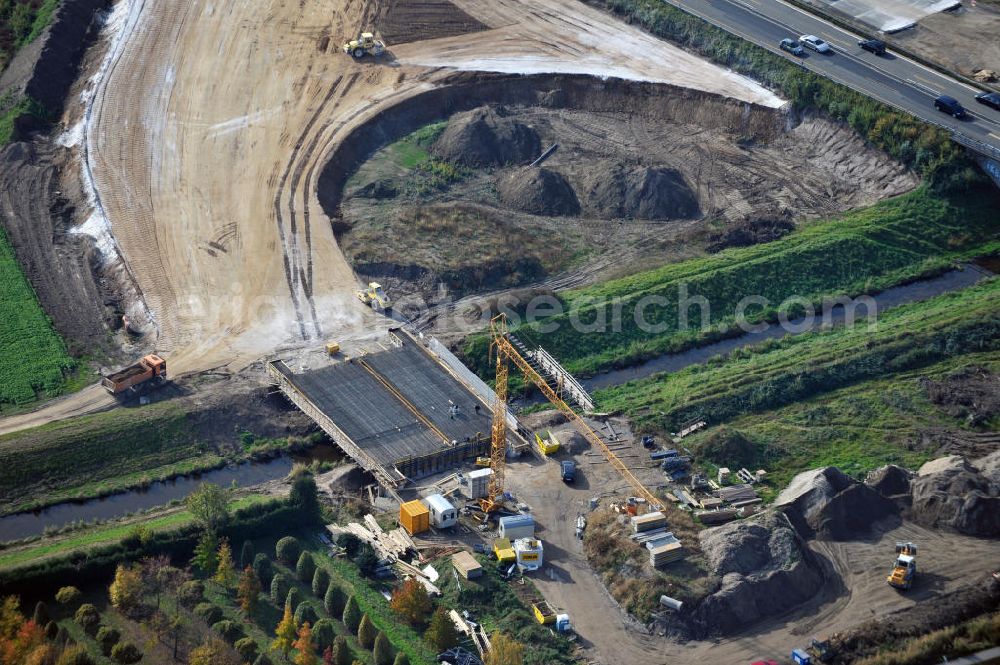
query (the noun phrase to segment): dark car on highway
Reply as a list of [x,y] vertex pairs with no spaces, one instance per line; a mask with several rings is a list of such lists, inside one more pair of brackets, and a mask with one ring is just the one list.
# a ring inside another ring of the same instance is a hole
[[797,56],[801,56],[804,55],[804,50],[798,41],[790,38],[784,38],[779,44],[779,48]]
[[876,55],[884,55],[886,52],[886,44],[880,40],[876,39],[866,39],[858,42],[858,44],[862,49],[870,52]]
[[951,97],[946,95],[941,95],[935,100],[934,104],[935,108],[956,118],[960,119],[967,117],[967,112],[958,101]]
[[975,96],[976,101],[992,108],[996,110],[1000,110],[1000,93],[994,92],[982,92]]

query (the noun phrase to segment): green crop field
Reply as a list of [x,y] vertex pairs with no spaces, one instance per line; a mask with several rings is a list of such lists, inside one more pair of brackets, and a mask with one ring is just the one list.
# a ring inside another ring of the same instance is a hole
[[0,228],[0,403],[23,404],[35,400],[38,394],[55,395],[63,388],[66,373],[74,368],[74,362],[40,305],[33,290],[22,272],[5,233]]
[[[718,338],[733,330],[739,302],[747,296],[763,296],[770,304],[746,309],[749,320],[773,320],[782,308],[794,316],[796,308],[780,305],[791,296],[819,304],[824,297],[870,293],[943,271],[961,259],[998,251],[1000,195],[988,191],[961,198],[946,198],[923,189],[826,221],[814,222],[780,240],[750,247],[728,250],[712,256],[682,262],[562,294],[564,312],[517,328],[517,335],[541,344],[573,372],[586,375],[608,368],[629,366],[664,353],[680,351]],[[472,337],[464,351],[471,364],[489,374],[485,361],[487,344],[484,337]],[[579,332],[574,321],[587,325],[599,321],[615,322],[617,309],[621,313],[618,331]],[[689,317],[686,329],[681,324],[680,298],[684,287],[688,298],[705,297],[710,307],[706,310],[694,304],[683,309]],[[634,315],[638,304],[649,298],[660,299],[642,309],[645,321],[660,328],[652,333],[641,330]]]
[[1000,279],[992,279],[977,286],[919,303],[899,306],[881,315],[874,332],[865,324],[791,337],[769,344],[739,350],[725,358],[668,375],[659,375],[598,392],[595,397],[601,410],[621,411],[633,416],[640,427],[670,429],[693,417],[707,418],[710,423],[726,422],[734,418],[780,407],[861,382],[926,367],[953,357],[1000,350]]

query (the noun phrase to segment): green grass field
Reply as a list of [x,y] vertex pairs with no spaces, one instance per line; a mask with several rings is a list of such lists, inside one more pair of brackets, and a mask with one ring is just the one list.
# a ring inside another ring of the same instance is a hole
[[875,332],[862,325],[787,338],[773,343],[739,350],[725,358],[668,375],[659,375],[598,392],[595,397],[601,410],[622,411],[632,416],[640,426],[669,429],[690,418],[705,417],[712,423],[726,422],[743,415],[758,413],[808,399],[861,382],[919,369],[955,357],[1000,349],[1000,280],[992,279],[978,285],[920,303],[899,306],[881,315]]
[[38,395],[56,395],[62,388],[67,374],[74,368],[75,364],[39,303],[32,288],[23,274],[5,233],[0,228],[0,403],[22,404],[35,400]]
[[[738,303],[747,296],[763,296],[770,303],[764,307],[754,305],[745,311],[751,320],[775,320],[781,304],[792,295],[817,304],[825,297],[871,293],[944,270],[964,258],[998,251],[1000,195],[991,190],[962,198],[945,198],[922,189],[828,221],[814,222],[780,240],[750,247],[728,250],[712,256],[681,262],[562,294],[565,312],[516,329],[518,335],[541,344],[571,371],[586,376],[602,369],[628,366],[665,353],[680,351],[718,338],[733,330]],[[471,337],[464,352],[470,363],[488,374],[485,337]],[[578,332],[573,323],[614,322],[619,307],[620,331]],[[681,326],[681,288],[686,286],[688,298],[703,296],[710,304],[707,312],[695,304],[685,308],[689,325]],[[661,327],[656,332],[643,332],[634,315],[637,305],[648,298],[658,298],[642,310],[647,323]],[[542,332],[542,325],[556,329]]]

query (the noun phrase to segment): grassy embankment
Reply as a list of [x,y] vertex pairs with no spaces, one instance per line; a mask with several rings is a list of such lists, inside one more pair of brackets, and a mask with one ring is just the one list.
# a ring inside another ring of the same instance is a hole
[[[516,329],[516,334],[540,343],[574,373],[586,375],[605,369],[632,365],[660,354],[678,352],[740,331],[734,324],[738,303],[746,296],[763,296],[771,303],[767,308],[753,306],[745,311],[751,320],[776,320],[779,305],[792,295],[819,304],[824,297],[870,293],[946,270],[962,259],[998,251],[1000,195],[986,190],[974,197],[941,197],[923,187],[915,192],[831,220],[812,223],[778,241],[746,248],[731,249],[712,256],[682,262],[561,294],[565,313]],[[489,377],[486,337],[471,337],[464,354],[475,367]],[[577,333],[572,322],[615,321],[615,307],[620,307],[621,332]],[[690,298],[703,296],[711,305],[702,322],[703,309],[695,304],[687,308],[688,329],[681,329],[679,307],[682,285]],[[648,297],[664,297],[665,303],[644,308],[645,321],[662,328],[656,334],[643,331],[633,316],[637,303]],[[541,326],[555,326],[555,331],[540,333]]]
[[[51,21],[60,0],[0,0],[0,73],[2,73],[19,50],[39,37]],[[14,123],[17,118],[27,114],[44,118],[47,114],[44,108],[30,98],[8,95],[0,99],[0,148],[6,145],[12,140],[14,133]]]
[[95,498],[130,489],[145,487],[154,482],[220,467],[227,463],[269,456],[277,452],[315,444],[317,438],[258,440],[247,432],[227,443],[220,443],[217,436],[206,436],[180,404],[163,402],[136,409],[120,409],[49,424],[30,430],[0,436],[0,514],[35,509],[63,501]]

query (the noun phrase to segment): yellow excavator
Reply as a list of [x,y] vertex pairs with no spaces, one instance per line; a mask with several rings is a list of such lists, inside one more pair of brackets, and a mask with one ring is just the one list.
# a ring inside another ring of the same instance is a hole
[[349,41],[343,44],[342,50],[356,59],[360,59],[369,54],[377,57],[382,56],[385,52],[385,45],[383,41],[376,39],[373,33],[369,32],[365,32],[360,34],[358,38]]
[[907,590],[911,588],[916,574],[916,560],[917,546],[911,542],[904,543],[900,542],[896,544],[896,553],[897,557],[893,568],[887,577],[887,583],[892,587],[903,590]]
[[365,304],[378,311],[388,311],[392,309],[392,304],[391,300],[381,285],[376,282],[370,282],[366,290],[355,292],[358,299]]

